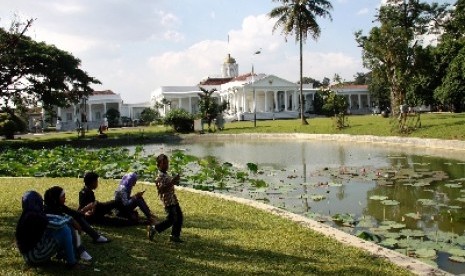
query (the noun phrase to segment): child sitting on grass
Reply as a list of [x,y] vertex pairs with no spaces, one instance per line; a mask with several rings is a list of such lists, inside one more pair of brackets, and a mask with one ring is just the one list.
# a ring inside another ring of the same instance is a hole
[[89,222],[98,223],[102,223],[105,215],[111,214],[113,210],[117,208],[117,203],[114,199],[106,202],[100,202],[96,200],[95,196],[94,191],[98,186],[98,174],[94,172],[87,172],[84,176],[84,185],[83,189],[79,193],[79,211],[84,213],[86,218]]
[[58,216],[67,215],[72,217],[71,226],[75,229],[77,233],[73,236],[76,246],[77,252],[82,260],[89,261],[93,260],[81,243],[79,232],[83,231],[87,234],[93,239],[94,243],[106,243],[110,241],[107,238],[101,235],[91,227],[85,219],[83,214],[77,211],[72,209],[65,205],[66,200],[66,196],[65,192],[63,188],[58,186],[53,186],[45,191],[44,198],[45,207],[44,209],[46,214],[55,215],[60,215]]
[[176,196],[174,186],[179,184],[180,176],[178,175],[173,177],[168,175],[167,171],[169,167],[169,161],[167,156],[161,153],[157,158],[157,165],[159,172],[158,176],[155,181],[159,196],[165,208],[167,215],[166,219],[158,224],[149,226],[148,229],[148,238],[152,241],[156,232],[160,233],[172,226],[171,232],[170,241],[179,243],[184,241],[180,237],[182,225],[183,225],[183,214]]
[[131,197],[132,188],[136,185],[137,179],[137,174],[133,172],[124,175],[115,193],[115,199],[117,206],[118,212],[118,216],[126,218],[130,221],[135,224],[139,223],[138,213],[134,210],[138,207],[143,212],[147,219],[147,224],[153,224],[155,221],[155,216],[151,212],[143,197],[144,191],[139,192],[132,196]]

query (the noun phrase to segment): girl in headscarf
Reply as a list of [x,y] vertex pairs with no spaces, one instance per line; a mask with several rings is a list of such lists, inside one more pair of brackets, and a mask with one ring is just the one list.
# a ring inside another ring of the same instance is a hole
[[72,227],[72,228],[77,231],[73,231],[73,236],[76,247],[77,252],[82,260],[88,261],[92,261],[92,258],[81,243],[79,232],[80,233],[82,229],[86,233],[93,238],[94,242],[98,242],[98,239],[102,236],[93,229],[85,219],[83,214],[70,208],[65,205],[66,195],[64,189],[58,186],[53,186],[45,191],[44,197],[45,207],[44,209],[47,214],[51,216],[54,215],[60,215],[58,216],[67,215],[72,218],[70,222]]
[[138,223],[138,214],[135,208],[139,207],[146,217],[149,224],[153,224],[155,220],[155,216],[151,212],[143,197],[144,191],[139,192],[132,196],[131,197],[131,193],[133,188],[136,184],[137,180],[137,174],[133,172],[124,175],[115,193],[115,201],[117,202],[118,216],[124,217],[134,223]]
[[40,194],[35,191],[27,191],[22,198],[22,213],[18,222],[15,233],[16,243],[19,250],[26,262],[31,265],[39,265],[47,262],[59,252],[64,257],[67,264],[70,268],[77,268],[77,261],[75,256],[71,230],[68,226],[69,218],[57,216],[49,219],[44,212],[43,207],[43,200]]

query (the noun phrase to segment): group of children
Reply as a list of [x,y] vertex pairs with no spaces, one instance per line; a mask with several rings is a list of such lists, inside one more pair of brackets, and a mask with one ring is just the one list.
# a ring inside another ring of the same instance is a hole
[[165,208],[167,215],[165,220],[157,223],[156,218],[152,213],[143,197],[144,191],[130,195],[137,181],[137,173],[129,173],[124,175],[115,192],[114,199],[106,202],[100,202],[96,200],[94,191],[98,186],[98,175],[94,172],[87,172],[84,177],[84,187],[79,193],[79,206],[77,210],[72,209],[65,205],[66,194],[63,188],[56,186],[46,189],[43,200],[41,195],[35,191],[27,191],[22,198],[22,213],[17,225],[15,235],[18,248],[26,263],[33,265],[38,265],[48,261],[54,256],[64,259],[69,268],[82,268],[77,259],[85,261],[92,261],[92,258],[81,242],[80,235],[82,231],[89,235],[95,243],[106,243],[111,241],[93,229],[90,223],[100,223],[108,215],[116,211],[116,216],[126,219],[131,224],[139,223],[138,212],[134,209],[139,208],[147,218],[147,234],[149,239],[153,241],[154,235],[172,227],[170,241],[179,243],[183,241],[180,237],[183,220],[183,214],[176,196],[174,186],[179,184],[180,175],[170,176],[167,172],[169,165],[168,157],[161,153],[156,160],[159,173],[155,181],[159,196]]

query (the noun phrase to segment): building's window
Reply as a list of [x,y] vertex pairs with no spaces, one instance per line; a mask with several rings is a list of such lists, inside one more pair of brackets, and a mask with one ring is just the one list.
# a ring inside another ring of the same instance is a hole
[[100,112],[96,112],[95,114],[95,118],[96,120],[100,120],[101,118],[101,113]]
[[72,113],[68,112],[67,114],[66,112],[66,121],[72,121]]

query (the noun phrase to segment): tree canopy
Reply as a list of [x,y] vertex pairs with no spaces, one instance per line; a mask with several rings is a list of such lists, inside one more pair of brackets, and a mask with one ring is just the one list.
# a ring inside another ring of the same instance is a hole
[[50,111],[53,106],[65,107],[78,102],[83,98],[87,97],[94,91],[89,85],[101,83],[96,79],[90,76],[80,68],[81,61],[68,52],[59,49],[53,45],[35,41],[24,34],[34,21],[30,20],[24,23],[13,22],[12,26],[8,31],[0,27],[0,109],[13,114],[15,109],[23,110],[39,104]]
[[199,87],[202,93],[198,93],[199,99],[200,97],[199,104],[199,108],[203,119],[206,120],[209,129],[210,129],[212,121],[220,114],[227,109],[228,103],[224,102],[219,103],[219,100],[212,96],[216,89],[209,90]]
[[300,112],[302,124],[307,125],[308,123],[304,116],[304,111],[305,101],[303,93],[303,44],[309,35],[315,40],[319,38],[321,30],[316,20],[317,17],[322,17],[331,19],[331,15],[329,11],[332,9],[332,4],[326,0],[272,0],[275,2],[279,2],[283,5],[273,8],[269,15],[270,18],[278,18],[273,28],[273,31],[280,28],[285,36],[294,35],[296,42],[299,42],[300,54]]
[[385,77],[386,83],[390,91],[390,97],[392,109],[395,113],[399,113],[399,106],[405,103],[407,92],[412,81],[419,63],[418,55],[423,47],[421,37],[430,34],[436,34],[447,17],[447,4],[440,5],[436,3],[429,4],[416,0],[387,0],[387,3],[380,8],[377,16],[377,20],[381,25],[372,28],[368,36],[364,36],[361,31],[355,33],[356,40],[363,49],[363,58],[365,67],[369,68],[374,72],[373,77],[378,76]]

